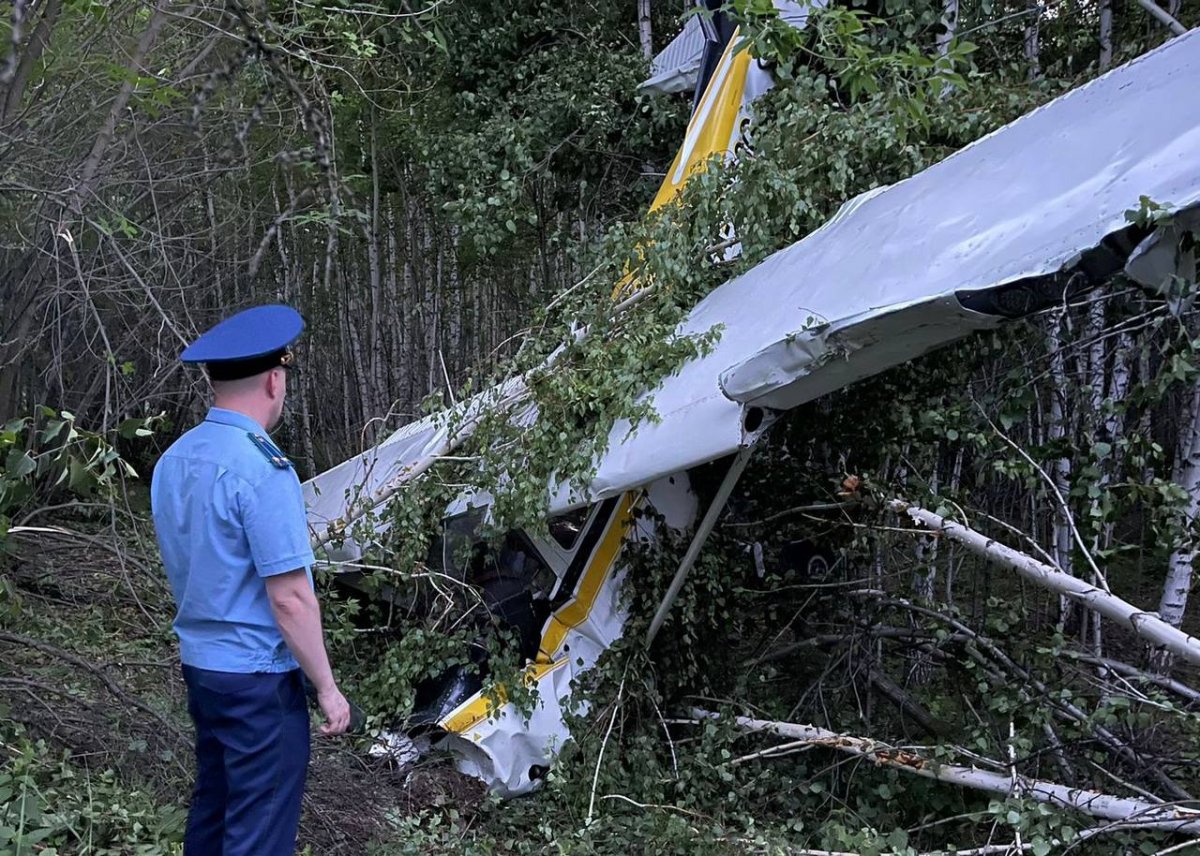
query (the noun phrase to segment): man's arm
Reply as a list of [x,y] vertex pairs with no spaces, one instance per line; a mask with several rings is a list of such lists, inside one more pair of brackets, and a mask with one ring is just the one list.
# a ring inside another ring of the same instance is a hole
[[327,722],[319,728],[322,734],[333,735],[344,733],[349,725],[350,711],[348,703],[336,685],[324,644],[319,604],[309,582],[305,569],[296,570],[265,577],[267,595],[277,624],[288,647],[317,691],[319,704]]

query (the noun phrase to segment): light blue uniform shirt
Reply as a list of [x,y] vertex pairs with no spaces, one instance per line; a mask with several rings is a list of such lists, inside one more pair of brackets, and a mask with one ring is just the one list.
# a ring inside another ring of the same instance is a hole
[[181,658],[184,665],[225,672],[280,672],[297,668],[297,663],[286,646],[270,608],[264,578],[304,567],[311,583],[312,556],[301,487],[293,467],[277,467],[250,436],[267,437],[263,427],[244,414],[213,407],[203,421],[172,444],[155,467],[151,489],[153,517],[161,553],[177,607],[174,628],[180,641]]

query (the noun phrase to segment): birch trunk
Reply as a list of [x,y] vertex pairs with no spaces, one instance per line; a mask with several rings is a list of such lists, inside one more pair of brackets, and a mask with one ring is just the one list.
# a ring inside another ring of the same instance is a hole
[[653,47],[650,0],[638,0],[637,8],[638,12],[638,26],[641,48],[644,57],[650,59],[653,55]]
[[[368,419],[375,414],[371,413],[373,397],[370,382],[370,371],[369,356],[364,353],[362,328],[370,326],[374,320],[367,317],[363,296],[358,276],[354,276],[356,270],[352,267],[349,281],[354,283],[354,287],[350,287],[345,274],[339,275],[339,288],[347,297],[346,301],[347,309],[344,320],[350,346],[351,363],[350,367],[357,382],[357,403],[355,424],[363,426],[364,435],[369,443],[373,437]],[[339,272],[343,269],[339,266]]]
[[[1062,312],[1051,315],[1049,319],[1048,346],[1051,353],[1050,368],[1051,388],[1049,392],[1049,411],[1046,428],[1046,438],[1050,441],[1062,441],[1067,435],[1066,417],[1064,405],[1067,389],[1066,371],[1061,330]],[[1065,573],[1071,573],[1071,534],[1067,508],[1055,507],[1051,554],[1057,567]],[[1058,457],[1052,462],[1051,473],[1057,492],[1064,497],[1068,496],[1070,491],[1071,463],[1068,457]],[[1064,601],[1060,622],[1065,617],[1069,605]]]
[[1032,0],[1027,7],[1030,12],[1024,35],[1024,55],[1028,65],[1028,78],[1032,81],[1040,77],[1040,12],[1041,8],[1039,0]]
[[[448,329],[446,346],[443,360],[449,359],[452,363],[448,367],[443,361],[443,367],[447,376],[445,380],[448,387],[453,383],[453,377],[450,373],[451,365],[456,373],[468,362],[463,356],[463,319],[466,301],[463,292],[458,261],[460,241],[460,231],[458,226],[452,224],[449,228],[449,257],[446,263],[448,270],[447,292],[453,303],[447,319]],[[448,394],[454,395],[453,388],[448,388]]]
[[[917,566],[912,585],[914,595],[919,599],[929,603],[933,600],[937,572],[936,565],[938,550],[937,538],[930,536],[918,537],[915,549]],[[938,480],[941,448],[938,448],[930,483],[930,491],[934,496],[938,495]]]
[[[1191,533],[1200,512],[1200,383],[1192,389],[1179,440],[1173,481],[1184,489],[1188,496],[1184,523],[1187,530],[1180,544],[1171,555],[1159,607],[1159,615],[1172,627],[1179,627],[1183,620],[1193,576],[1193,565],[1197,552],[1197,545]],[[1152,653],[1152,663],[1157,671],[1164,672],[1171,666],[1171,656],[1165,652]]]
[[[24,93],[31,75],[49,44],[62,9],[62,0],[48,0],[42,6],[41,15],[25,49],[18,57],[18,47],[20,40],[20,27],[14,26],[12,34],[13,44],[10,56],[11,72],[0,76],[0,82],[3,86],[3,95],[0,99],[0,127],[5,126],[16,114],[22,102]],[[15,2],[13,8],[14,25],[19,9],[29,10],[29,3]]]
[[1111,66],[1113,51],[1112,39],[1113,31],[1113,17],[1112,0],[1100,0],[1099,15],[1099,49],[1100,47],[1098,66],[1101,72],[1105,71]]
[[432,238],[427,227],[424,236],[424,244],[423,248],[426,258],[434,257],[430,265],[431,269],[426,279],[426,302],[427,310],[423,319],[426,331],[426,385],[422,395],[429,395],[440,387],[438,368],[438,349],[440,345],[440,336],[442,301],[442,261],[441,254],[432,252]]
[[[382,415],[385,409],[383,392],[380,385],[382,350],[380,335],[383,321],[381,251],[381,235],[382,227],[380,177],[375,116],[373,110],[370,137],[370,151],[372,179],[371,211],[367,247],[369,290],[369,313],[355,320],[365,328],[367,343],[365,356],[366,362],[360,366],[367,394],[363,403],[366,420],[372,420]],[[364,436],[369,442],[374,440],[378,427],[376,421],[368,421],[364,427]]]
[[[1104,299],[1096,299],[1089,307],[1087,327],[1088,352],[1086,369],[1088,378],[1090,407],[1086,417],[1087,433],[1094,442],[1107,439],[1112,447],[1112,439],[1105,434],[1108,422],[1104,419],[1107,385],[1107,346],[1103,334],[1106,316]],[[1092,553],[1107,545],[1103,542],[1102,505],[1103,493],[1107,486],[1110,459],[1104,458],[1096,462],[1098,473],[1097,486],[1101,494],[1090,501],[1087,525],[1092,529],[1091,549]],[[1103,657],[1102,627],[1099,615],[1093,612],[1086,615],[1086,635],[1082,637],[1084,645],[1097,657]],[[1093,574],[1090,582],[1096,585],[1101,583]]]
[[387,206],[386,273],[387,300],[390,309],[386,322],[389,335],[389,358],[382,367],[383,375],[380,379],[381,386],[386,392],[385,402],[390,410],[397,402],[398,394],[396,373],[404,370],[403,358],[406,334],[405,326],[406,318],[404,295],[399,282],[400,263],[399,263],[396,231],[395,200]]
[[[954,604],[954,583],[957,570],[956,565],[956,551],[952,543],[947,553],[946,567],[944,575],[944,601],[949,604]],[[961,483],[964,450],[960,447],[956,452],[952,469],[949,487],[949,494],[951,498],[957,497]]]
[[[1122,829],[1153,829],[1192,834],[1200,834],[1200,811],[1190,808],[1116,796],[1025,777],[1015,771],[1001,772],[944,763],[914,751],[895,747],[867,738],[842,734],[814,726],[737,716],[734,721],[743,731],[773,734],[793,742],[796,747],[803,745],[829,748],[847,754],[867,759],[878,765],[947,783],[1002,795],[1023,796],[1041,802],[1072,809],[1097,818],[1120,822]],[[718,714],[694,708],[691,713],[695,720],[718,719]]]
[[956,34],[959,14],[959,0],[945,0],[943,7],[943,13],[941,21],[942,28],[937,37],[937,48],[939,55],[947,56],[951,44]]
[[[1200,640],[1184,633],[1155,614],[1144,611],[1117,596],[1087,582],[1061,572],[1025,554],[1007,547],[970,528],[957,524],[929,511],[894,499],[888,506],[894,511],[906,514],[915,521],[930,527],[988,561],[1014,571],[1029,582],[1066,597],[1100,613],[1159,647],[1164,648],[1194,663],[1200,664]],[[1197,448],[1197,477],[1200,478],[1200,448]]]

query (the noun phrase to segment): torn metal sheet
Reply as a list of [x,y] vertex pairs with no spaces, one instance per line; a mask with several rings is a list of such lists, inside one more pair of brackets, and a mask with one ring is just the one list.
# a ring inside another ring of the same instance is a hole
[[623,635],[627,612],[621,594],[626,570],[621,553],[629,541],[651,542],[657,536],[653,521],[634,512],[648,502],[674,528],[683,529],[694,521],[698,503],[685,475],[662,479],[641,491],[627,493],[618,501],[601,504],[593,513],[596,539],[586,541],[572,554],[563,553],[539,539],[537,547],[560,575],[577,566],[582,570],[565,598],[545,622],[536,659],[524,670],[526,685],[536,688],[537,700],[530,711],[523,711],[504,699],[498,707],[484,692],[476,692],[440,717],[436,724],[446,736],[440,745],[455,754],[460,770],[487,781],[491,789],[504,796],[515,796],[533,789],[570,736],[566,723],[567,716],[586,714],[587,702],[575,693],[577,678],[596,664],[602,654]]
[[1157,229],[1137,246],[1125,266],[1126,273],[1133,279],[1146,287],[1160,291],[1170,297],[1170,281],[1176,277],[1195,282],[1197,275],[1197,263],[1195,247],[1182,248],[1181,243],[1185,233],[1200,234],[1200,206],[1173,213],[1170,223]]
[[699,16],[693,15],[685,21],[682,31],[662,50],[651,60],[651,77],[639,84],[638,88],[668,93],[688,92],[695,87],[701,60],[707,40]]
[[[704,52],[708,43],[717,38],[711,31],[711,23],[700,14],[693,13],[687,17],[679,34],[651,60],[650,77],[638,85],[639,89],[670,93],[692,91],[696,86],[699,76]],[[824,1],[807,3],[793,2],[789,0],[774,0],[773,6],[779,11],[780,18],[793,27],[802,28],[806,25],[811,8],[825,5]]]

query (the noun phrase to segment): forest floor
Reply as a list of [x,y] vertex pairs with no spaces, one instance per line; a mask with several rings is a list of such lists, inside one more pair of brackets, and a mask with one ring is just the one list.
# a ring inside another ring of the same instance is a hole
[[[40,828],[49,838],[57,826],[69,825],[91,845],[55,852],[175,853],[181,836],[191,779],[191,732],[164,578],[151,552],[112,539],[111,531],[89,534],[64,529],[16,534],[0,584],[0,738],[9,760],[31,752],[24,783],[39,799],[22,801],[26,829],[33,838]],[[312,758],[304,805],[300,844],[314,854],[364,853],[373,845],[382,846],[406,817],[446,811],[466,820],[487,798],[481,783],[456,771],[447,758],[434,755],[402,769],[367,754],[369,738],[324,738],[314,733]],[[92,792],[94,781],[112,789],[103,799],[94,793],[83,810],[72,812],[72,781]],[[29,853],[0,835],[0,853]],[[14,821],[0,817],[1,828]]]
[[[608,742],[626,680],[606,688],[590,719],[537,795],[506,802],[488,794],[480,782],[458,772],[448,757],[435,752],[404,766],[371,755],[371,737],[314,738],[301,827],[301,852],[314,856],[353,854],[571,854],[848,853],[883,856],[960,852],[1001,853],[1006,840],[1021,843],[1015,853],[1103,856],[1110,853],[1175,853],[1183,843],[1162,833],[1111,833],[1064,847],[1090,819],[1011,796],[1000,798],[901,774],[860,758],[815,751],[759,768],[737,764],[760,757],[764,743],[713,723],[672,735],[667,776],[651,762],[662,753],[665,723],[657,710],[639,733],[631,679],[622,720],[631,729]],[[99,507],[90,520],[38,517],[12,532],[0,559],[0,856],[166,856],[180,853],[191,779],[192,735],[171,621],[173,607],[145,515]],[[1139,710],[1124,718],[1114,701],[1091,716],[1130,739],[1144,733],[1146,749],[1170,758],[1178,739],[1188,760],[1194,745],[1196,715],[1169,709],[1189,726],[1178,734]],[[818,684],[827,657],[807,648],[796,674],[759,669],[760,694],[742,688],[752,702],[774,691],[789,699]],[[981,698],[1011,723],[1031,702],[1015,684],[1006,695],[991,686]],[[1061,734],[1078,759],[1112,765],[1084,727]],[[858,734],[908,735],[908,724],[881,711],[852,730]],[[953,687],[932,712],[948,721],[967,721]],[[1110,650],[1133,659],[1137,642],[1116,636]],[[1004,601],[1022,602],[1020,591],[1006,589]],[[365,665],[342,662],[343,671]]]

